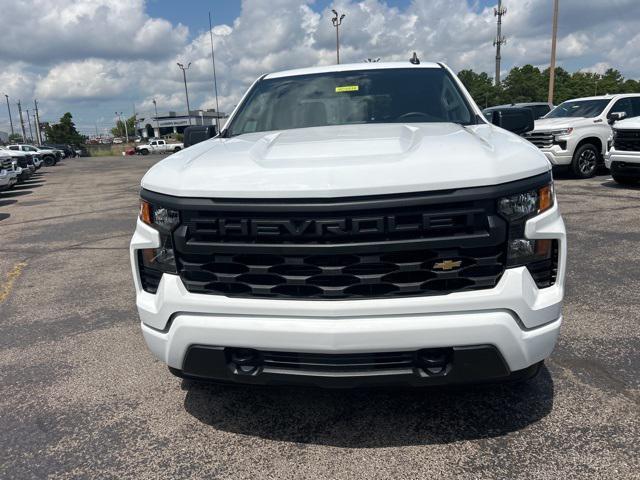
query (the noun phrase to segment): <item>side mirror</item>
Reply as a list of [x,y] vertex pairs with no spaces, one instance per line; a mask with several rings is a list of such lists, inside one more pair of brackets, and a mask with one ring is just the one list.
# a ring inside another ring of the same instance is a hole
[[504,129],[520,135],[530,131],[534,130],[534,118],[533,113],[530,109],[520,108],[506,108],[495,110],[492,113],[491,123]]
[[215,137],[217,133],[215,125],[204,125],[200,126],[193,126],[185,128],[183,135],[183,142],[185,148],[209,139]]
[[623,119],[627,116],[625,112],[613,112],[608,115],[609,124],[610,123],[611,124],[615,123],[615,122]]

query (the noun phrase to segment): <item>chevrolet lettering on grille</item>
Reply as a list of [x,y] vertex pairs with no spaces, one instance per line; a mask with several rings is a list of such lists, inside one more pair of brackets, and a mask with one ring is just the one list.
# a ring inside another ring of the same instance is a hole
[[281,236],[300,237],[319,237],[329,235],[346,236],[357,235],[414,232],[426,232],[432,230],[464,227],[473,223],[473,215],[466,212],[462,214],[431,214],[427,213],[407,216],[397,215],[310,219],[273,219],[211,218],[195,221],[200,226],[205,226],[209,233],[223,237],[277,237]]

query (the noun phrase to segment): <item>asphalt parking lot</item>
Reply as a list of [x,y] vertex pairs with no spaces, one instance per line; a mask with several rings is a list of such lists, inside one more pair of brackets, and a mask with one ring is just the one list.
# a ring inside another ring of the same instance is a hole
[[70,158],[55,167],[43,169],[31,182],[0,194],[0,478],[433,478],[640,478],[640,188],[619,187],[605,174],[588,181],[560,178],[556,189],[569,233],[570,247],[564,324],[558,347],[537,379],[525,386],[487,386],[450,390],[359,390],[271,389],[196,385],[180,381],[148,353],[139,330],[127,250],[137,211],[139,178],[159,157]]

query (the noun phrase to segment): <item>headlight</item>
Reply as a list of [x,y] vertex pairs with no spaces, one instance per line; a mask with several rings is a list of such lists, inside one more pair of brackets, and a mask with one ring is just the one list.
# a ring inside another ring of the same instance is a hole
[[564,136],[569,135],[573,132],[573,128],[565,128],[567,129],[562,129],[553,131],[551,132],[554,136],[558,137],[559,136]]
[[498,202],[498,212],[509,221],[512,221],[536,215],[550,209],[554,203],[554,199],[553,182],[538,189],[501,198]]
[[179,212],[163,207],[153,205],[144,200],[141,200],[140,211],[140,219],[145,223],[149,225],[169,232],[179,224]]
[[141,249],[141,260],[142,266],[150,269],[168,273],[177,273],[174,251],[172,241],[172,231],[179,223],[179,212],[163,207],[151,204],[145,200],[141,200],[140,211],[140,219],[145,223],[158,230],[161,244],[159,248]]
[[526,265],[530,263],[549,259],[552,254],[552,240],[537,240],[527,239],[524,234],[525,224],[528,219],[552,208],[555,202],[553,182],[544,186],[525,192],[504,197],[498,200],[497,210],[499,214],[509,222],[509,234],[507,252],[507,266],[512,267]]

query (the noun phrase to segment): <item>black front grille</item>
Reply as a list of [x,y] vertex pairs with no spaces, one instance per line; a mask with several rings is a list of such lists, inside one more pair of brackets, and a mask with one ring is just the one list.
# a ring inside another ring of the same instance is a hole
[[640,130],[616,130],[613,144],[615,149],[621,151],[640,151]]
[[180,274],[187,289],[193,293],[211,293],[236,296],[308,298],[337,298],[430,295],[494,287],[504,269],[504,249],[501,244],[478,248],[456,248],[398,251],[383,251],[367,253],[299,255],[264,254],[215,254],[211,256],[180,255]]
[[436,295],[495,287],[505,269],[506,224],[495,212],[495,199],[480,196],[471,200],[438,203],[428,197],[380,197],[349,203],[308,204],[306,210],[299,205],[277,204],[263,210],[257,205],[245,205],[242,211],[222,205],[218,208],[184,209],[180,210],[181,224],[173,234],[178,272],[188,292],[231,296],[291,299],[350,299]]

